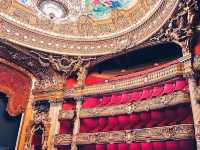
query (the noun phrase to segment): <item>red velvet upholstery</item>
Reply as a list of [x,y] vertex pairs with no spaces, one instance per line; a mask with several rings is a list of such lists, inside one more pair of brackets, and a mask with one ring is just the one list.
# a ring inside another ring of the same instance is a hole
[[114,117],[108,117],[108,122],[107,126],[102,130],[104,131],[114,131],[119,130],[119,124],[118,119],[115,115]]
[[118,149],[121,150],[129,150],[129,144],[118,144]]
[[142,93],[142,91],[133,91],[132,94],[131,102],[137,101],[141,99]]
[[97,107],[100,103],[99,99],[95,97],[86,97],[84,100],[83,104],[82,105],[83,108],[86,108]]
[[142,150],[141,145],[140,143],[133,143],[129,145],[129,149],[132,150]]
[[156,86],[153,88],[152,97],[157,97],[162,95],[163,93],[163,86]]
[[97,144],[96,146],[96,150],[106,150],[107,149],[107,145],[105,144]]
[[130,119],[131,127],[134,128],[141,128],[142,127],[140,123],[140,115],[137,113],[133,113],[130,115]]
[[194,48],[194,52],[196,55],[200,55],[200,41],[199,39],[195,47]]
[[121,95],[119,94],[113,94],[111,97],[111,103],[112,105],[121,104]]
[[149,124],[147,123],[151,121],[151,113],[149,112],[144,112],[140,113],[140,125],[141,123],[142,127],[146,127],[147,124]]
[[109,105],[111,102],[111,96],[103,96],[101,103],[102,106]]
[[153,150],[153,145],[154,144],[150,143],[145,142],[147,143],[142,143],[141,145],[141,149],[144,150]]
[[166,108],[165,111],[165,119],[166,117],[165,121],[165,125],[173,125],[177,124],[177,114],[175,106],[174,108],[170,109]]
[[196,145],[195,145],[194,141],[188,140],[183,140],[179,141],[179,146],[181,150],[195,150],[196,149]]
[[153,142],[153,149],[156,150],[166,150],[166,146],[165,142]]
[[73,127],[73,122],[70,120],[61,120],[60,123],[60,133],[63,134],[67,134],[72,133]]
[[130,117],[129,115],[122,115],[118,116],[118,118],[119,126],[120,130],[124,130],[129,129],[131,128]]
[[180,79],[175,81],[177,82],[175,83],[176,85],[175,90],[177,91],[178,90],[182,90],[186,87],[187,83],[186,80]]
[[180,149],[179,144],[179,142],[175,141],[168,141],[167,140],[166,145],[167,150],[179,150]]
[[158,127],[171,125],[180,124],[185,124],[183,123],[189,124],[193,123],[191,108],[189,104],[182,104],[180,105],[174,106],[159,110],[155,110],[147,112],[133,113],[129,115],[122,115],[105,117],[89,118],[85,118],[81,119],[81,132],[94,132],[113,131],[121,130],[136,129],[145,128]]
[[[98,127],[98,118],[83,118],[85,119],[81,119],[81,126],[84,128],[80,128],[86,131],[92,132],[94,130]],[[85,128],[87,129],[84,129]]]
[[122,93],[121,102],[122,104],[127,103],[130,101],[129,94],[130,93]]
[[107,146],[107,150],[121,150],[119,149],[118,148],[118,144],[108,144]]
[[173,82],[167,82],[169,83],[165,83],[163,92],[164,94],[168,94],[174,92],[175,88],[175,86]]
[[143,90],[141,99],[143,100],[144,99],[148,99],[152,97],[152,89],[148,88]]
[[145,126],[148,128],[150,128],[156,126],[163,126],[164,125],[163,122],[165,119],[165,112],[164,114],[163,110],[153,110],[155,111],[151,111],[151,121]]

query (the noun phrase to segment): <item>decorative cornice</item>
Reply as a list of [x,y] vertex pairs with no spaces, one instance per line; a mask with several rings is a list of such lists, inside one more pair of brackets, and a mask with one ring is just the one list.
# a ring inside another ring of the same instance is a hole
[[[160,109],[172,106],[179,104],[186,103],[190,103],[190,100],[189,95],[190,94],[180,91],[167,95],[165,95],[160,97],[149,99],[142,101],[132,103],[117,105],[100,107],[86,108],[82,108],[80,112],[80,118],[98,117],[103,116],[112,116],[126,114],[130,114],[134,112],[136,113],[140,112],[153,110]],[[73,119],[74,115],[74,110],[61,110],[59,116],[59,118],[60,120],[65,119]]]
[[[92,133],[81,133],[77,135],[77,144],[97,144],[118,143],[124,143],[141,142],[162,141],[171,140],[192,139],[194,138],[194,128],[192,124],[182,124],[178,125],[161,127],[149,128],[142,129],[138,129],[119,131],[106,132]],[[67,134],[60,134],[55,136],[54,143],[56,145],[70,145],[71,143],[71,135]]]
[[[53,99],[57,99],[65,97],[76,97],[77,95],[81,96],[94,95],[108,93],[126,90],[137,88],[138,88],[149,85],[166,80],[179,76],[184,74],[184,63],[176,61],[176,62],[167,66],[166,65],[158,67],[158,68],[153,70],[150,72],[141,74],[140,76],[137,72],[137,76],[130,77],[126,79],[119,80],[106,83],[98,84],[90,86],[84,86],[84,88],[76,88],[68,90],[64,90],[62,91],[60,90],[56,91],[36,93],[38,94],[33,96],[35,100],[49,99],[50,96]],[[64,97],[59,97],[62,95]]]

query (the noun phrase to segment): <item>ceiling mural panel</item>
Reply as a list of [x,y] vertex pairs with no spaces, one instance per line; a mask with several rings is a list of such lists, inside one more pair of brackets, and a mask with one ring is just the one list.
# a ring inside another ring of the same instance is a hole
[[61,54],[87,56],[108,54],[117,52],[128,47],[132,47],[139,44],[147,39],[161,27],[173,13],[178,4],[178,0],[64,0],[7,0],[5,5],[5,0],[0,0],[0,20],[2,28],[2,38],[28,47],[49,52]]

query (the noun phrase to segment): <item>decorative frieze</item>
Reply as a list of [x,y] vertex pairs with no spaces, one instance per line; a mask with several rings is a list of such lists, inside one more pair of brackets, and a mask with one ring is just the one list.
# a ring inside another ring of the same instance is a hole
[[[178,104],[186,103],[190,103],[190,101],[189,94],[181,91],[179,91],[168,95],[166,95],[159,97],[154,98],[136,102],[132,103],[117,105],[100,107],[86,108],[82,108],[80,112],[80,118],[96,117],[105,116],[111,116],[125,114],[130,114],[134,112],[140,112],[154,110],[163,108],[177,105]],[[74,116],[74,110],[61,110],[59,115],[59,119],[72,119]]]
[[[81,133],[77,135],[77,144],[96,144],[117,143],[122,143],[143,142],[160,141],[171,140],[192,139],[194,138],[194,128],[192,124],[183,124],[179,125],[161,127],[150,128],[138,129],[119,131],[106,132],[92,133]],[[55,136],[54,144],[57,145],[70,145],[71,141],[71,135],[67,134],[60,134]]]

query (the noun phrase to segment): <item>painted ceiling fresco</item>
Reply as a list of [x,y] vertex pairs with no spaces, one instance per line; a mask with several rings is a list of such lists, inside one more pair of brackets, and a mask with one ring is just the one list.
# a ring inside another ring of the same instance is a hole
[[102,55],[114,53],[122,50],[128,47],[132,47],[142,42],[158,30],[170,17],[173,12],[178,5],[178,0],[0,0],[0,19],[4,20],[0,23],[2,27],[1,37],[24,46],[49,52],[72,55]]

